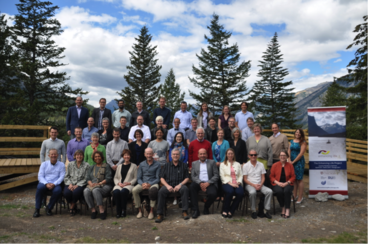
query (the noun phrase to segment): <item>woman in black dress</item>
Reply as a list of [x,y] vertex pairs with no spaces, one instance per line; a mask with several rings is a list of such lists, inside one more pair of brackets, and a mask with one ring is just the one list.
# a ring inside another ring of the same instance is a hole
[[230,145],[230,148],[234,149],[236,161],[240,163],[241,165],[247,162],[247,155],[246,144],[241,138],[241,132],[239,128],[237,127],[236,127],[232,130],[231,135],[232,139],[233,140],[229,141]]
[[146,160],[146,157],[144,156],[144,152],[147,147],[148,144],[143,141],[142,142],[143,134],[142,130],[138,129],[137,129],[134,134],[134,138],[137,140],[128,144],[129,149],[132,153],[131,154],[131,159],[130,161],[138,166],[139,166],[140,163]]
[[105,147],[106,148],[107,143],[113,140],[113,136],[112,131],[110,124],[110,120],[106,117],[102,119],[102,123],[103,129],[99,130],[98,132],[100,137],[99,138],[99,143]]

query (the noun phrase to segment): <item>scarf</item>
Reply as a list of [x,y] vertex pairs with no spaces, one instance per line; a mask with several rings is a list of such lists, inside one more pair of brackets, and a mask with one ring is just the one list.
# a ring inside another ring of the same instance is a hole
[[92,143],[91,146],[93,150],[93,152],[96,152],[99,145],[99,144],[98,142],[95,148]]
[[174,145],[174,149],[175,148],[179,149],[180,153],[180,159],[178,159],[182,162],[184,161],[185,155],[185,147],[184,147],[182,142],[178,143],[177,141]]

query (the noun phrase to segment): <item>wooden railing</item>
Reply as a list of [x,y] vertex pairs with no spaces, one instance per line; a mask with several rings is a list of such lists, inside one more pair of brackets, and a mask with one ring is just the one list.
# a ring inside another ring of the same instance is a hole
[[[49,132],[50,126],[45,126],[23,125],[0,125],[1,130],[5,129],[12,130],[43,130],[43,137],[0,137],[0,142],[42,142],[50,137]],[[40,148],[0,148],[0,155],[36,155],[40,153]]]

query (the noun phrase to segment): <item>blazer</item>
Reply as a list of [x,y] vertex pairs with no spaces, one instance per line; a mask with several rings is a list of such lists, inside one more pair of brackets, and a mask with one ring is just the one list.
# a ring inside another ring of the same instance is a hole
[[[132,190],[137,181],[137,172],[138,168],[136,164],[132,163],[123,182],[130,182],[131,184],[132,185],[125,186],[124,189],[128,189],[130,193]],[[115,186],[112,191],[118,189],[119,191],[123,189],[117,184],[122,182],[122,178],[121,173],[122,164],[121,164],[117,167],[116,172],[114,178],[114,182]]]
[[68,131],[70,130],[72,135],[74,135],[74,130],[76,127],[80,127],[83,129],[88,126],[87,122],[89,115],[89,111],[87,108],[83,107],[81,107],[80,117],[78,119],[78,114],[76,106],[69,107],[66,118],[66,130]]
[[[220,166],[220,176],[222,183],[223,184],[227,184],[230,182],[232,182],[231,172],[230,163],[228,162],[226,166],[224,163],[221,163]],[[233,162],[233,167],[235,171],[236,177],[236,182],[239,183],[243,184],[243,178],[242,169],[240,163],[236,162]]]
[[[269,177],[270,177],[271,184],[274,186],[277,185],[273,182],[276,180],[279,181],[281,176],[282,167],[282,163],[279,161],[272,165],[271,172]],[[289,185],[294,185],[294,180],[295,182],[296,176],[294,171],[294,167],[291,163],[287,162],[286,161],[284,168],[286,181],[290,181],[292,183]]]
[[[203,116],[200,116],[198,112],[197,118],[198,122],[198,127],[203,127]],[[209,126],[208,123],[209,118],[213,117],[213,113],[209,111],[206,113],[208,113],[207,120],[207,127]]]
[[229,141],[230,147],[230,148],[234,149],[235,153],[235,157],[236,161],[240,163],[241,164],[246,163],[248,160],[247,156],[247,152],[246,143],[241,139],[239,139],[235,147],[234,142],[233,140]]
[[[212,130],[208,125],[207,128],[205,130],[205,139],[212,143],[213,143],[212,138]],[[216,125],[216,128],[215,126],[217,132],[219,129]]]
[[146,157],[144,155],[144,150],[147,148],[148,144],[142,141],[141,152],[138,159],[137,158],[135,146],[136,146],[136,141],[134,141],[128,144],[129,150],[132,152],[131,157],[131,162],[136,164],[138,167],[140,163],[146,160]]
[[[215,161],[210,159],[208,159],[206,160],[208,175],[208,179],[209,177],[208,183],[213,184],[217,189],[218,187],[219,173],[218,168]],[[199,179],[200,169],[200,164],[201,164],[199,160],[192,162],[192,166],[191,177],[192,181],[198,184],[202,183],[201,182],[200,177]]]
[[[98,128],[99,121],[100,117],[100,108],[97,108],[93,109],[91,117],[95,118],[94,119],[94,127]],[[111,126],[112,124],[112,114],[110,109],[105,108],[104,111],[102,118],[103,118],[107,117],[110,121],[109,122]]]

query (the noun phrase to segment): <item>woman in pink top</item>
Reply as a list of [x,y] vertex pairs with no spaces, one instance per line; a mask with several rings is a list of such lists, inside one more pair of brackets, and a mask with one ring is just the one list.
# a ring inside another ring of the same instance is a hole
[[[244,191],[242,185],[242,173],[241,166],[236,160],[235,155],[235,151],[231,148],[227,149],[224,162],[220,164],[220,176],[222,183],[222,188],[225,195],[223,206],[222,215],[225,218],[231,218],[238,206],[242,199],[244,195]],[[232,198],[235,196],[235,199]]]

